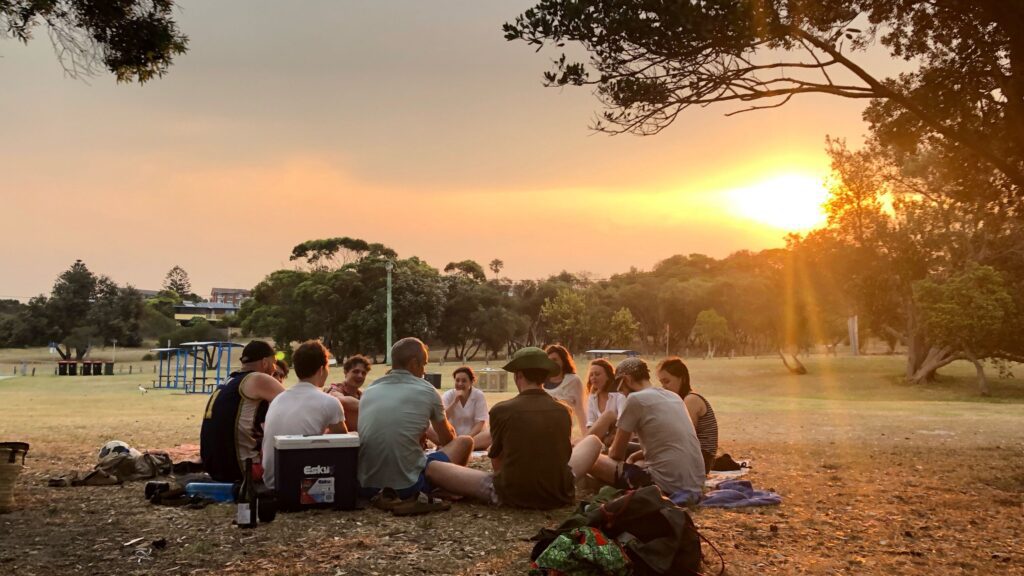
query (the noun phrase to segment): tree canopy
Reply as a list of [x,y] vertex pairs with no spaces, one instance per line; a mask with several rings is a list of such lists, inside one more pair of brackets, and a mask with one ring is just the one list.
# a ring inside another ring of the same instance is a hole
[[118,343],[127,346],[138,346],[142,343],[141,324],[145,309],[140,292],[129,286],[119,287],[108,277],[95,275],[81,260],[77,260],[56,279],[49,297],[41,295],[33,298],[25,305],[8,305],[0,316],[0,346],[42,346],[52,342],[63,359],[82,359],[94,345],[107,345],[116,339]]
[[92,74],[101,67],[114,74],[118,82],[146,82],[167,72],[176,57],[186,52],[188,39],[179,29],[173,17],[174,1],[168,0],[0,0],[0,35],[26,42],[34,38],[35,32],[41,28],[49,35],[61,64],[67,74],[73,77]]
[[[864,117],[884,142],[912,151],[924,144],[952,159],[982,160],[998,172],[1000,180],[1014,189],[1019,200],[1024,179],[1024,4],[999,0],[921,2],[917,0],[687,0],[676,2],[648,2],[644,0],[543,0],[504,26],[506,40],[524,41],[539,48],[576,42],[590,55],[586,64],[562,55],[544,76],[548,86],[591,85],[606,108],[596,128],[612,132],[656,133],[673,123],[680,113],[693,106],[726,103],[737,104],[732,113],[784,105],[796,96],[813,93],[872,100]],[[857,54],[873,47],[887,51],[892,58],[905,61],[917,69],[894,78],[883,78],[858,62]]]
[[328,269],[346,265],[366,257],[393,259],[398,256],[394,251],[379,243],[369,243],[361,239],[346,237],[336,237],[307,241],[295,246],[289,259],[292,261],[303,260],[312,268]]
[[167,272],[163,284],[163,290],[175,293],[180,299],[189,298],[192,294],[192,289],[190,279],[188,273],[181,267],[176,265]]

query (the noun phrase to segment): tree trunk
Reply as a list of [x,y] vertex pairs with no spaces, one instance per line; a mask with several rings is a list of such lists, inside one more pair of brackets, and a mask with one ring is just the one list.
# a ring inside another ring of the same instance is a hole
[[926,355],[921,359],[915,372],[909,377],[909,381],[914,384],[922,384],[933,381],[937,370],[962,357],[958,353],[948,346],[940,348],[933,345],[928,351]]
[[980,395],[986,397],[991,395],[989,384],[984,369],[983,363],[972,352],[968,351],[964,353],[966,357],[975,367],[978,380],[978,387]]
[[784,352],[780,349],[778,353],[787,369],[793,374],[800,375],[805,375],[807,372],[806,368],[798,359],[794,354],[789,360]]
[[[907,354],[906,377],[908,381],[915,382],[918,374],[931,348],[925,342],[923,336],[919,331],[916,322],[912,305],[907,307]],[[934,370],[926,375],[927,379],[930,380],[934,377]]]

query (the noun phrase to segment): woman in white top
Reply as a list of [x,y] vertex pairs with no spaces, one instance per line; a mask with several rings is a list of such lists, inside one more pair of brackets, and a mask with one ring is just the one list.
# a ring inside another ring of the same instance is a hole
[[[587,395],[588,399],[587,412],[587,423],[588,433],[596,435],[609,445],[614,436],[615,424],[622,409],[624,398],[620,393],[613,391],[615,384],[614,369],[609,361],[603,358],[591,361],[587,382]],[[595,427],[601,415],[610,411],[610,420],[598,430]]]
[[576,369],[571,355],[565,347],[557,344],[550,345],[545,349],[549,358],[559,366],[560,373],[549,378],[543,388],[554,398],[568,405],[572,410],[577,420],[581,436],[587,436],[587,414],[585,404],[585,390],[582,382],[576,374]]
[[[474,441],[473,450],[486,450],[491,445],[491,437],[487,427],[489,417],[487,403],[484,393],[475,387],[476,376],[473,370],[467,366],[463,366],[456,369],[453,373],[455,387],[442,395],[442,404],[445,409],[446,416],[458,435],[472,437]],[[436,436],[431,426],[427,432],[427,438],[437,444]]]

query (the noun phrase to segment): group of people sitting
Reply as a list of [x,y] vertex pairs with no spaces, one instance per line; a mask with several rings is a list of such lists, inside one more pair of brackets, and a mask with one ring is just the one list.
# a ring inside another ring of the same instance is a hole
[[[655,484],[668,495],[684,491],[699,494],[717,450],[717,422],[709,402],[691,389],[687,368],[680,358],[667,358],[659,364],[655,375],[663,387],[654,387],[648,363],[639,358],[627,358],[615,366],[603,358],[591,362],[586,384],[577,376],[573,358],[563,346],[521,348],[503,368],[512,374],[519,395],[488,408],[484,394],[475,386],[476,374],[466,365],[454,370],[455,387],[441,395],[424,377],[428,359],[428,347],[417,338],[404,338],[393,345],[391,370],[363,390],[372,363],[365,356],[353,356],[344,362],[345,381],[329,385],[328,352],[319,341],[305,341],[292,353],[292,365],[299,382],[286,390],[282,383],[290,371],[267,342],[252,341],[242,351],[242,368],[215,390],[206,407],[201,432],[201,457],[208,474],[217,481],[240,481],[246,459],[253,460],[253,475],[274,489],[274,436],[358,432],[360,443],[357,475],[362,497],[372,501],[384,495],[405,499],[438,491],[494,504],[547,510],[574,503],[576,486],[588,478],[621,488]],[[492,472],[466,467],[474,450],[487,450]],[[573,440],[574,418],[580,434]]]

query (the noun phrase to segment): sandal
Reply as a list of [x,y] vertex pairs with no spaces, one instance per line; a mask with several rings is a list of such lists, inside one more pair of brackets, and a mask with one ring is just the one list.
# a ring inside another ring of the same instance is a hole
[[390,511],[403,502],[396,491],[392,488],[384,488],[370,499],[370,504],[381,510]]
[[393,515],[398,516],[411,516],[428,514],[434,512],[448,511],[452,505],[448,502],[437,500],[425,495],[421,495],[415,499],[403,502],[391,509]]

